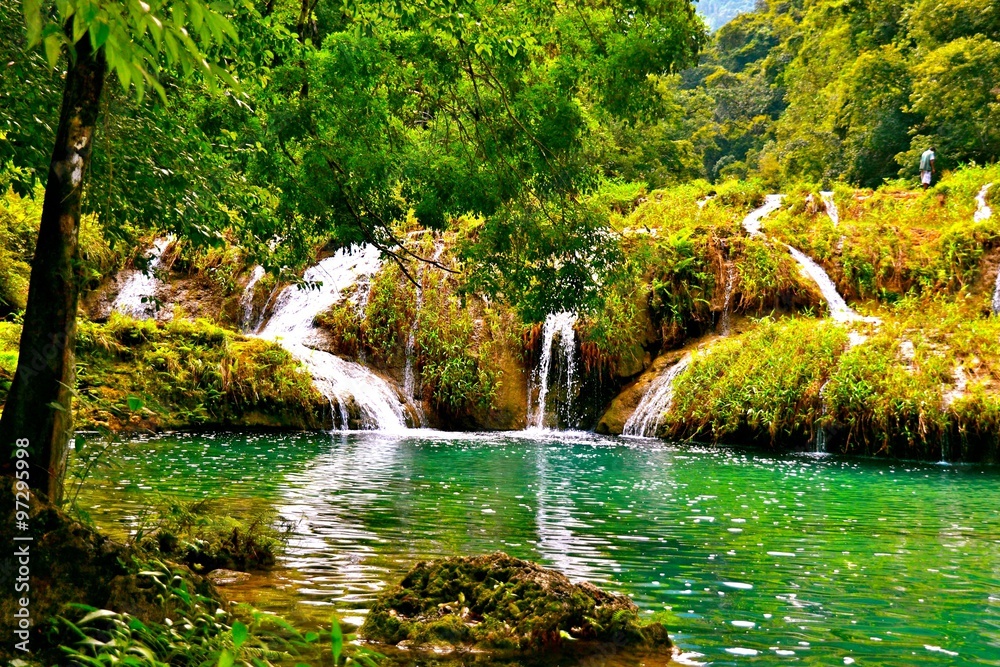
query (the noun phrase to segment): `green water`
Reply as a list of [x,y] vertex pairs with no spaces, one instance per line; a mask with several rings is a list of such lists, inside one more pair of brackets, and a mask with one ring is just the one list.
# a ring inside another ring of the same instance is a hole
[[671,610],[673,639],[695,660],[713,665],[760,664],[839,665],[1000,665],[1000,470],[764,454],[562,434],[499,436],[422,433],[410,438],[377,435],[177,435],[131,444],[117,469],[98,469],[80,492],[81,502],[105,528],[128,531],[139,522],[150,499],[161,493],[190,498],[219,497],[221,509],[268,506],[298,525],[281,568],[236,592],[259,606],[303,619],[326,619],[331,608],[357,621],[377,592],[421,558],[503,550],[629,595],[648,613]]

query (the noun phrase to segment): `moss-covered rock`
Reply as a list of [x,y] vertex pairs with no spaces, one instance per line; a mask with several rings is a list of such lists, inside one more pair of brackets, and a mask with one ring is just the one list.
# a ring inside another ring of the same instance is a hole
[[327,400],[313,387],[309,373],[285,350],[271,342],[243,336],[204,320],[175,319],[167,323],[132,319],[115,313],[106,323],[80,322],[76,352],[80,361],[76,422],[79,427],[113,432],[213,426],[228,426],[303,429],[329,427],[332,421]]
[[458,557],[417,564],[398,585],[380,596],[358,634],[371,641],[414,648],[434,648],[447,647],[527,654],[543,650],[571,649],[575,652],[591,650],[610,643],[619,649],[642,651],[670,652],[671,644],[666,628],[660,622],[641,623],[637,606],[629,598],[605,592],[589,583],[573,584],[564,574],[500,553],[475,557]]

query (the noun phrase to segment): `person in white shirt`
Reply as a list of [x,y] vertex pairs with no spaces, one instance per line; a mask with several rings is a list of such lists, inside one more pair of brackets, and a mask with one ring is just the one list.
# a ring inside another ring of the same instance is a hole
[[935,171],[935,163],[936,155],[934,147],[931,147],[923,153],[920,160],[921,181],[925,190],[931,186]]

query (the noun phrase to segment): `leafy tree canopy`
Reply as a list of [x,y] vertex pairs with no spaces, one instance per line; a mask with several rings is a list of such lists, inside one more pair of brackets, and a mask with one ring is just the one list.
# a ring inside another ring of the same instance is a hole
[[[422,0],[417,3],[321,0],[245,2],[236,7],[183,2],[57,2],[51,7],[36,0],[26,3],[27,43],[3,46],[26,78],[40,84],[8,120],[3,159],[42,174],[46,157],[37,150],[51,133],[51,119],[39,118],[39,108],[57,109],[58,75],[49,73],[33,45],[40,44],[49,67],[66,61],[67,47],[83,34],[106,50],[109,69],[120,85],[109,90],[85,205],[118,237],[130,239],[151,226],[203,243],[221,243],[226,229],[273,271],[302,265],[318,243],[372,242],[392,254],[400,251],[391,229],[411,211],[422,225],[439,228],[458,215],[474,216],[465,258],[481,277],[477,287],[517,301],[533,312],[584,304],[613,262],[614,245],[595,241],[604,225],[585,204],[586,195],[606,179],[631,178],[658,185],[690,176],[699,161],[685,130],[672,76],[694,63],[707,33],[688,0],[487,3],[480,0]],[[14,98],[21,84],[5,80],[1,94]],[[174,78],[168,65],[203,77]],[[0,18],[8,26],[16,20],[6,8]],[[147,87],[159,94],[144,100]]]

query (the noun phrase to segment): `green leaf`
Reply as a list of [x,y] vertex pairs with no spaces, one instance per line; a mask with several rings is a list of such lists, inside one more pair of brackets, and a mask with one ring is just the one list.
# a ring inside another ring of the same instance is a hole
[[235,663],[234,657],[230,651],[224,650],[220,655],[217,665],[217,667],[232,667]]
[[172,63],[177,61],[179,53],[177,41],[171,30],[165,31],[164,39],[169,60]]
[[343,649],[343,635],[338,619],[335,614],[332,618],[331,637],[333,661],[335,667],[339,664],[339,660]]
[[86,34],[88,25],[82,12],[78,11],[73,15],[72,34],[72,43],[75,44]]
[[41,0],[23,0],[22,7],[24,15],[27,32],[28,47],[31,48],[38,45],[41,37],[43,22],[41,11]]
[[49,35],[44,40],[44,47],[47,61],[50,68],[54,69],[58,63],[62,48],[62,41],[58,35]]
[[78,621],[78,625],[83,625],[91,621],[98,619],[118,616],[118,613],[110,610],[102,609],[98,609],[86,615]]
[[141,411],[144,407],[144,402],[141,398],[133,396],[129,396],[127,400],[128,406],[131,411]]
[[125,92],[127,92],[130,86],[132,75],[132,70],[128,63],[116,59],[114,66],[119,79]]
[[89,31],[92,49],[95,51],[103,47],[107,40],[110,33],[110,27],[104,22],[95,22]]
[[238,651],[240,648],[246,641],[248,637],[248,629],[246,625],[240,621],[236,621],[233,625],[231,631],[233,639],[234,650]]
[[204,7],[200,0],[190,0],[188,4],[190,12],[190,18],[191,24],[194,28],[196,30],[200,31],[202,27],[204,18]]

